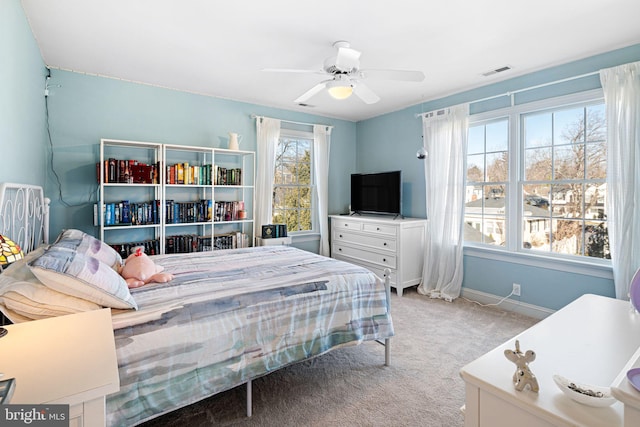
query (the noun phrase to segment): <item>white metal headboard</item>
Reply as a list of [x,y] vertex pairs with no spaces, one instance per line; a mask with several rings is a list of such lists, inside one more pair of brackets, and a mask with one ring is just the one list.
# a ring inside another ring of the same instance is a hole
[[49,225],[49,199],[44,197],[43,187],[25,184],[0,183],[0,234],[7,236],[19,245],[25,254],[36,248],[41,244],[48,243]]

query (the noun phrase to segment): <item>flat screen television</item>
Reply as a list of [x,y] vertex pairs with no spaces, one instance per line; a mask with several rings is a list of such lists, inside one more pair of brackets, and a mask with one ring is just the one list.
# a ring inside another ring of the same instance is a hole
[[351,212],[359,214],[366,213],[383,214],[401,216],[402,194],[402,176],[401,171],[390,171],[377,173],[355,174],[351,174]]

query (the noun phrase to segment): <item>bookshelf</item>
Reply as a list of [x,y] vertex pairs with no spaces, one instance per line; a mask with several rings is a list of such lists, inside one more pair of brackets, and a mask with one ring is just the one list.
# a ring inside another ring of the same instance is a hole
[[248,151],[106,139],[100,141],[100,160],[96,170],[100,184],[100,192],[96,215],[101,239],[116,248],[124,257],[130,247],[143,244],[149,254],[179,253],[251,246],[254,239],[254,222],[253,218],[255,170],[255,152]]

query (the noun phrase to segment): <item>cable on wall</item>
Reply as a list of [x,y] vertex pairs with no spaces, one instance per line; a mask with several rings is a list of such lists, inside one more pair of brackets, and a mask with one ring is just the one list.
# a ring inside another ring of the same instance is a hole
[[50,127],[49,104],[49,97],[50,93],[49,90],[52,86],[60,89],[61,85],[50,85],[51,74],[51,70],[47,67],[47,75],[45,81],[44,95],[45,97],[45,124],[50,150],[50,169],[56,181],[58,188],[58,198],[61,203],[62,204],[67,207],[76,207],[83,206],[89,203],[92,203],[92,198],[91,194],[96,193],[96,191],[92,190],[87,201],[77,204],[72,204],[64,200],[61,181],[59,176],[54,166],[54,147]]

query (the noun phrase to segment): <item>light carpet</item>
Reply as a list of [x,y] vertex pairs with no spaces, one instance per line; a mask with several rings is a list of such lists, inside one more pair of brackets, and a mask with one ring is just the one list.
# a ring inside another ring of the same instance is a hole
[[463,426],[464,419],[460,409],[464,402],[464,383],[459,374],[460,368],[536,323],[535,319],[494,307],[484,307],[460,298],[451,303],[419,295],[414,287],[406,290],[402,297],[392,294],[392,316],[396,335],[391,340],[391,366],[384,366],[384,346],[374,342],[336,350],[316,358],[285,368],[253,381],[253,417],[246,418],[244,385],[144,423],[144,427],[171,426],[437,426]]

